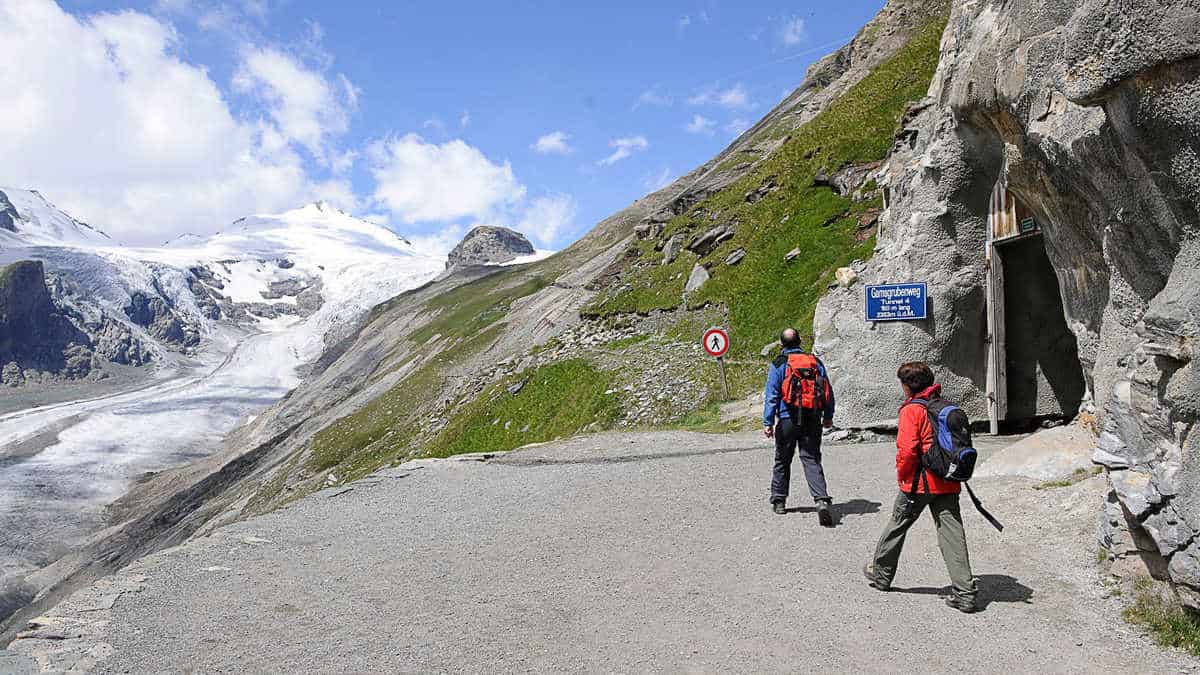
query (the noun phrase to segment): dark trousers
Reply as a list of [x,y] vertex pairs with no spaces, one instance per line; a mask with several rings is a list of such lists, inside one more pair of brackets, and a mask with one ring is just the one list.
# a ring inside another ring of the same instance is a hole
[[798,449],[800,458],[811,495],[815,501],[828,499],[827,485],[821,462],[822,428],[818,420],[802,420],[798,425],[791,418],[782,418],[777,423],[775,430],[775,439],[776,449],[772,477],[770,502],[785,502],[789,494],[792,461]]

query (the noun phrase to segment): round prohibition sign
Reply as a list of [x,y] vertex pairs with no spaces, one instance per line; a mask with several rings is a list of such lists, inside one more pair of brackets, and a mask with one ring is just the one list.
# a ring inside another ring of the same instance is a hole
[[702,345],[705,351],[711,356],[719,358],[725,355],[729,349],[730,343],[728,334],[722,329],[718,328],[714,328],[707,331],[704,335]]

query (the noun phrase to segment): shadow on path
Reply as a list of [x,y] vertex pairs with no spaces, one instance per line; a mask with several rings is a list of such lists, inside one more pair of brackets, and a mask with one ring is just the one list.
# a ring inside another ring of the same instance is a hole
[[[1034,589],[1026,586],[1010,575],[989,574],[975,576],[978,588],[977,604],[980,611],[985,610],[992,602],[1010,603],[1033,604],[1032,599],[1035,593]],[[944,596],[952,593],[952,586],[943,587],[920,587],[906,588],[892,587],[891,592],[895,593]]]
[[[866,515],[879,513],[882,503],[861,499],[854,499],[846,502],[833,504],[831,510],[835,525],[841,524],[843,517],[850,515]],[[816,513],[818,509],[814,506],[794,507],[785,509],[785,513]]]

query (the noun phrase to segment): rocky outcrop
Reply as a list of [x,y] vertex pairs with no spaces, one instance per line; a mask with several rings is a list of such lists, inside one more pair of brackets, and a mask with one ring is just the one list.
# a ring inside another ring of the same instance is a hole
[[184,347],[192,347],[200,343],[200,335],[197,329],[181,320],[167,301],[160,297],[148,296],[141,292],[135,292],[130,297],[130,304],[124,309],[127,315],[134,324],[146,328],[148,333],[159,340]]
[[20,220],[20,216],[4,192],[0,190],[0,229],[6,230],[10,232],[17,232],[16,223]]
[[39,261],[21,261],[0,269],[0,377],[5,385],[18,386],[31,379],[41,379],[42,372],[74,378],[87,375],[92,369],[91,341],[53,304],[45,279],[43,264]]
[[449,254],[446,265],[447,269],[476,265],[493,265],[507,263],[519,257],[533,254],[536,250],[524,235],[508,228],[489,226],[480,226],[471,230],[466,236]]
[[[1021,6],[995,0],[956,2],[943,41],[943,57],[928,96],[907,115],[881,179],[889,207],[881,217],[878,252],[860,274],[865,283],[928,281],[931,319],[921,322],[870,325],[863,320],[864,285],[835,289],[819,306],[816,318],[817,348],[839,384],[839,426],[862,425],[895,414],[895,366],[910,358],[932,361],[951,394],[977,416],[986,408],[985,247],[991,198],[998,183],[1030,212],[1040,226],[1046,255],[1057,279],[1063,310],[1086,386],[1082,407],[1099,409],[1103,431],[1095,459],[1108,468],[1112,492],[1100,538],[1116,557],[1139,556],[1159,576],[1170,576],[1187,604],[1200,609],[1200,431],[1200,385],[1194,360],[1200,335],[1200,82],[1200,9],[1192,2],[1077,0]],[[1069,412],[1060,392],[1050,391],[1050,402]],[[1033,376],[1054,382],[1049,362]],[[1025,326],[1031,332],[1050,330],[1042,324]]]

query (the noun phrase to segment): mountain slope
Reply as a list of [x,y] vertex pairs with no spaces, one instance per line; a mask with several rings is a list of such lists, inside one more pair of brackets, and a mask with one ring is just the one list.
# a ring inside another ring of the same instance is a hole
[[[729,362],[731,387],[740,395],[761,387],[760,348],[783,323],[802,322],[837,267],[871,252],[870,233],[860,234],[860,218],[879,207],[868,169],[886,153],[908,101],[922,98],[938,56],[938,40],[948,3],[892,0],[849,46],[813,67],[802,87],[712,161],[600,223],[576,244],[549,258],[520,267],[460,269],[378,305],[317,359],[306,380],[285,398],[227,437],[224,451],[141,482],[112,510],[130,520],[57,568],[45,604],[78,583],[221,524],[278,507],[322,487],[341,484],[414,457],[501,450],[603,428],[675,425],[709,428],[716,424],[717,368],[696,345],[701,330],[713,324],[732,322],[736,357]],[[709,281],[683,298],[686,279],[698,266],[708,265]],[[675,239],[675,260],[663,266],[664,250]],[[728,226],[732,239],[720,233],[701,241],[714,226]],[[802,250],[787,267],[782,255],[797,246]],[[730,260],[735,246],[746,250],[740,263]]]
[[[922,98],[936,64],[946,5],[894,1],[838,56],[815,65],[805,85],[713,161],[601,223],[577,243],[547,260],[478,277],[486,272],[459,273],[378,306],[354,334],[322,357],[310,381],[230,440],[228,459],[269,441],[273,447],[227,496],[203,507],[214,513],[235,502],[234,514],[261,511],[325,485],[341,483],[405,458],[477,450],[497,450],[611,426],[708,424],[716,409],[716,367],[694,344],[704,326],[732,323],[736,357],[730,364],[731,385],[740,395],[760,386],[758,352],[783,324],[810,322],[812,309],[836,268],[871,253],[870,232],[861,225],[880,205],[863,165],[881,160],[909,101]],[[685,279],[697,265],[709,267],[710,281],[684,298]],[[728,226],[733,236],[709,248],[697,243],[713,226]],[[681,241],[674,262],[663,265],[663,251],[673,238]],[[799,245],[802,254],[789,264],[783,254]],[[725,263],[737,249],[745,249],[741,262]]]
[[36,191],[19,190],[8,188],[0,188],[0,248],[38,245],[61,246],[86,246],[109,245],[114,243],[106,234],[72,218],[57,208]]

